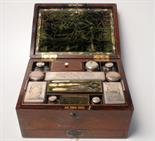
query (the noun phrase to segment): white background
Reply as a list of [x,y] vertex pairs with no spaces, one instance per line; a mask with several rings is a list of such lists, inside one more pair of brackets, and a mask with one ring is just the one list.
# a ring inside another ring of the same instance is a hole
[[[69,1],[61,0],[0,0],[0,69],[0,140],[4,141],[5,140],[9,141],[16,140],[14,141],[31,140],[42,141],[48,139],[26,139],[22,138],[19,127],[16,114],[15,107],[23,79],[26,68],[29,58],[31,37],[32,25],[33,11],[35,2],[58,2],[62,3],[71,2],[79,3],[81,2],[86,3],[93,2],[114,2],[118,4],[119,21],[121,44],[122,59],[133,101],[135,109],[130,128],[129,137],[127,140],[138,141],[145,140],[155,140],[155,135],[152,134],[155,133],[155,91],[153,91],[153,71],[155,71],[155,66],[153,66],[155,58],[155,41],[153,47],[153,37],[155,38],[155,34],[153,35],[153,16],[155,19],[155,6],[153,10],[153,0],[89,0],[67,0]],[[49,139],[50,141],[55,140],[63,140],[61,139]],[[76,139],[63,139],[67,141]],[[99,139],[102,140],[108,140],[106,139]],[[83,139],[79,139],[82,141]],[[109,139],[110,141],[113,139]],[[154,24],[155,27],[155,21]]]

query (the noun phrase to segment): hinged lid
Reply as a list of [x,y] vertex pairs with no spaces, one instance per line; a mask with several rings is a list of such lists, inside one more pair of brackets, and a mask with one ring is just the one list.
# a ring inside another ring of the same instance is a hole
[[120,51],[119,36],[117,14],[116,4],[36,4],[35,7],[34,16],[32,37],[31,50],[31,57],[34,58],[88,58],[102,59],[107,58],[120,58]]

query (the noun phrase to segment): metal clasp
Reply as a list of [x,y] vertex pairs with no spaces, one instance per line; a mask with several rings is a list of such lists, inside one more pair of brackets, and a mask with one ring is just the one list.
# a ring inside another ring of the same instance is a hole
[[72,118],[77,119],[79,119],[79,117],[78,113],[74,112],[70,112],[69,114]]
[[43,54],[42,53],[41,58],[46,59],[56,59],[57,58],[57,54]]
[[68,6],[74,7],[78,7],[83,6],[83,4],[75,3],[71,3],[73,4],[68,4]]
[[103,54],[105,55],[97,54],[93,56],[94,60],[98,61],[99,60],[109,60],[110,56],[108,55],[107,55]]
[[79,138],[82,134],[83,133],[79,130],[67,130],[66,133],[67,136],[73,138]]

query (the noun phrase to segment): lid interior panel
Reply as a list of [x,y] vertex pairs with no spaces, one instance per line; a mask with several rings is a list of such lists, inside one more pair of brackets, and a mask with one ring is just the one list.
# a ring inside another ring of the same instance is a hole
[[79,9],[40,9],[39,12],[37,35],[37,40],[35,54],[50,53],[76,53],[82,54],[83,53],[97,53],[113,54],[115,49],[114,34],[114,28],[112,10],[110,9],[81,9],[77,8]]

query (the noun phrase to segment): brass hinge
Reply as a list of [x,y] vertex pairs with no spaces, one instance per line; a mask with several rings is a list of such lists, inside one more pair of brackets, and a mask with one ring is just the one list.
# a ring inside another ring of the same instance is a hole
[[83,4],[77,3],[72,3],[67,5],[71,7],[73,6],[74,7],[78,7],[83,6]]
[[41,58],[46,59],[56,59],[58,55],[56,54],[43,54],[42,53]]
[[95,61],[100,60],[109,60],[110,56],[109,58],[109,55],[105,55],[104,53],[104,55],[98,54],[93,56],[94,60],[97,60]]

